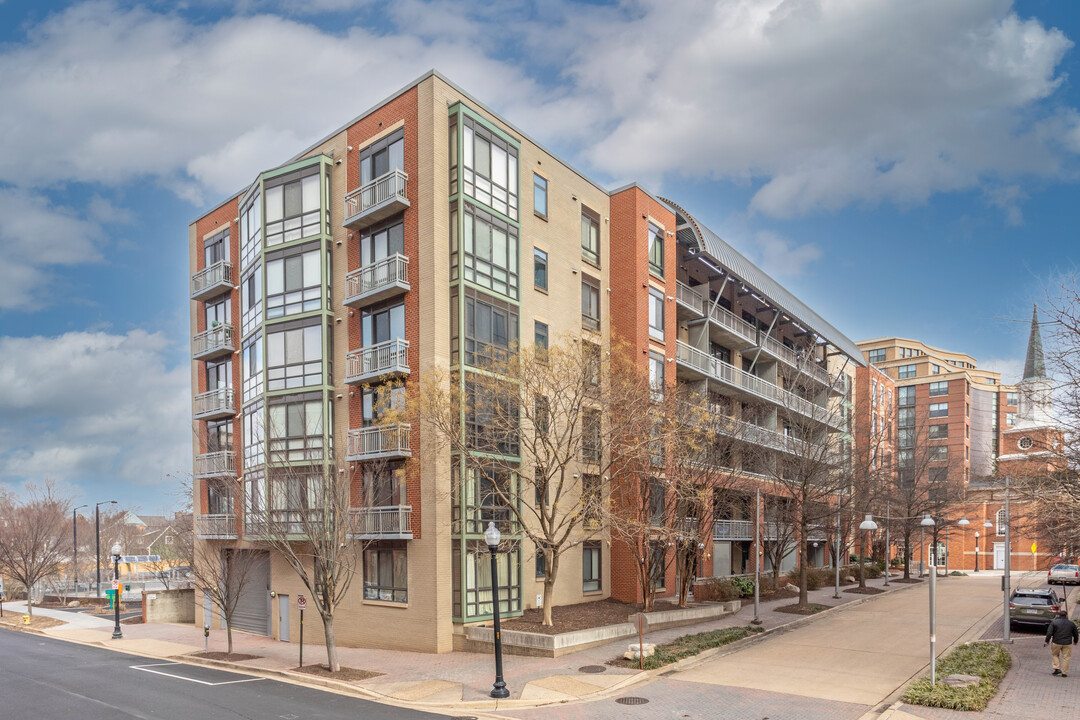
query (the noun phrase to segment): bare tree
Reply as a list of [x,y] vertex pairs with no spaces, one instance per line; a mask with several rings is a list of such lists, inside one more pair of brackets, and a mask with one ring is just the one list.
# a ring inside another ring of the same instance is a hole
[[32,615],[32,591],[37,584],[58,574],[64,564],[68,562],[71,552],[71,542],[67,520],[71,503],[69,498],[62,495],[50,479],[40,484],[27,484],[22,500],[7,495],[0,499],[0,570],[26,588],[27,613]]
[[[463,461],[467,483],[478,488],[482,521],[497,520],[522,533],[535,547],[544,564],[544,624],[550,627],[561,556],[584,541],[600,535],[605,521],[610,479],[632,456],[631,439],[643,441],[631,428],[646,424],[647,379],[620,354],[605,354],[600,345],[566,338],[546,348],[479,353],[468,359],[471,370],[442,376],[433,372],[421,390],[420,417],[438,443]],[[621,452],[610,450],[618,442]]]
[[214,542],[202,542],[195,545],[191,573],[195,588],[203,594],[218,611],[225,621],[227,633],[227,652],[231,655],[233,651],[233,617],[239,603],[252,579],[259,564],[260,555],[256,550],[247,549],[225,548]]
[[762,498],[762,515],[764,519],[762,544],[765,557],[769,560],[774,581],[779,578],[783,561],[798,548],[797,535],[797,515],[794,502],[791,498],[771,493],[763,493]]

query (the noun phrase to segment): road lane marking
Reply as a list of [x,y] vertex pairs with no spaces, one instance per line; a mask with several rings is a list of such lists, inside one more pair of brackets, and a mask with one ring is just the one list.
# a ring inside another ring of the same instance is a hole
[[129,666],[130,668],[146,672],[188,681],[209,686],[217,686],[250,682],[263,680],[266,678],[249,678],[238,680],[215,682],[211,682],[174,674],[150,668],[169,666],[178,666],[190,667],[182,663],[159,663],[153,664],[134,666]]

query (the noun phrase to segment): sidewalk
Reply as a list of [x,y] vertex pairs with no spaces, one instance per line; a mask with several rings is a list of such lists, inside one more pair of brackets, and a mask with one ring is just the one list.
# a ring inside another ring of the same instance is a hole
[[[439,707],[469,707],[504,710],[608,696],[637,681],[656,676],[660,671],[645,673],[605,666],[605,662],[624,653],[628,644],[626,639],[558,658],[504,657],[505,674],[512,698],[497,704],[488,696],[495,671],[491,655],[457,652],[441,655],[338,647],[343,666],[385,673],[378,677],[355,683],[340,683],[288,672],[298,665],[298,646],[234,630],[234,652],[256,655],[260,658],[234,664],[237,669],[286,673],[291,681],[346,687],[365,696],[397,703],[421,703],[432,709]],[[111,640],[112,622],[91,617],[41,609],[34,612],[68,621],[69,625],[44,631],[50,636],[159,657],[170,657],[203,651],[203,631],[191,625],[124,625],[122,640]],[[752,599],[739,612],[707,623],[648,633],[647,642],[662,643],[683,635],[748,624],[753,617]],[[817,624],[834,613],[809,618],[776,611],[777,606],[793,604],[793,598],[762,602],[760,616],[764,629],[775,629],[796,622]],[[894,597],[893,593],[877,596],[841,592],[839,600],[834,599],[832,586],[809,593],[811,602],[832,606]],[[325,663],[325,649],[320,645],[305,646],[305,664]],[[210,651],[225,651],[226,641],[223,631],[213,631],[209,645]],[[604,666],[606,671],[594,674],[579,672],[585,666]],[[905,595],[906,588],[921,587],[894,583],[891,588]],[[881,587],[883,579],[867,581],[871,587]]]

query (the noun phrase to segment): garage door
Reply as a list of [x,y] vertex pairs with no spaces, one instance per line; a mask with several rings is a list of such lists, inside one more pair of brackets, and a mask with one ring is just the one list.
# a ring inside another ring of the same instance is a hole
[[241,586],[241,591],[233,616],[233,628],[264,635],[270,635],[270,560],[269,553],[264,551],[235,551],[232,560],[234,567],[230,580]]

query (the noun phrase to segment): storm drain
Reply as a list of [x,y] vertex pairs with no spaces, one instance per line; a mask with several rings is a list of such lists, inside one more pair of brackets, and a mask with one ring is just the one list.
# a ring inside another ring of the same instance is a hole
[[648,698],[630,696],[628,697],[621,697],[616,699],[615,702],[624,705],[643,705],[649,703]]
[[588,665],[579,668],[578,671],[581,673],[592,674],[597,674],[602,673],[606,671],[607,667],[602,665]]

